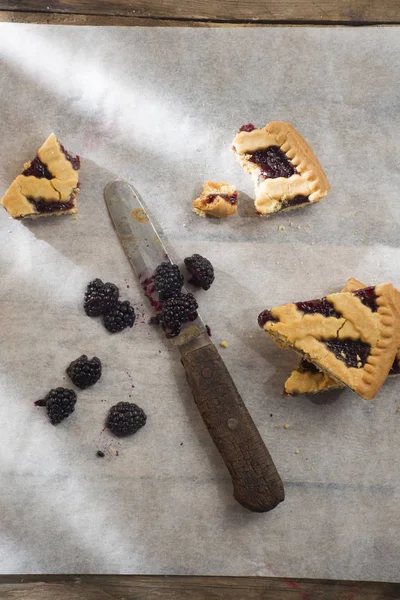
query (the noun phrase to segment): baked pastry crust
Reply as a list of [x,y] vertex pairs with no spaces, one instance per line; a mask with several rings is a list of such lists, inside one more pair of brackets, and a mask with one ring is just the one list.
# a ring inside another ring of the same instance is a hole
[[[394,363],[400,340],[400,294],[391,284],[385,283],[373,287],[375,309],[363,302],[360,292],[343,292],[329,295],[317,302],[323,303],[331,308],[331,313],[327,316],[318,312],[308,313],[297,306],[313,303],[293,303],[277,307],[260,315],[264,329],[273,338],[288,348],[293,348],[320,370],[340,383],[347,386],[365,399],[372,399],[381,387]],[[347,345],[353,343],[365,350],[365,357],[357,355],[357,365],[347,363]],[[333,345],[342,351],[338,354]]]
[[[276,121],[268,124],[263,128],[250,131],[240,131],[233,140],[233,149],[241,165],[253,178],[255,185],[255,207],[260,214],[267,215],[277,212],[290,210],[320,201],[328,192],[330,188],[325,174],[318,160],[308,144],[292,125],[286,122]],[[261,167],[250,159],[257,150],[269,148],[271,146],[277,146],[285,155],[295,169],[295,173],[288,177],[279,177],[274,178],[264,177]]]
[[193,209],[198,215],[203,217],[210,216],[218,218],[226,218],[237,213],[237,197],[238,193],[233,185],[225,182],[218,182],[208,181],[204,184],[202,194],[193,201]]
[[[291,374],[285,383],[284,390],[285,394],[290,395],[309,394],[313,394],[330,389],[338,388],[344,386],[340,382],[335,379],[324,372],[320,372],[312,363],[302,360],[299,365]],[[350,278],[343,289],[342,292],[351,292],[367,287],[362,282],[354,278]],[[400,374],[400,349],[399,347],[392,366],[389,372],[389,376]]]
[[[53,132],[38,150],[37,157],[46,170],[47,175],[39,177],[34,175],[27,175],[23,173],[30,169],[34,161],[24,164],[24,172],[16,177],[2,198],[0,202],[12,217],[17,219],[28,218],[34,219],[39,217],[64,215],[76,213],[75,198],[79,191],[79,170],[74,168],[71,159],[79,165],[79,157],[68,159],[66,153]],[[40,211],[40,206],[44,207],[44,211]],[[59,211],[56,204],[60,204]]]

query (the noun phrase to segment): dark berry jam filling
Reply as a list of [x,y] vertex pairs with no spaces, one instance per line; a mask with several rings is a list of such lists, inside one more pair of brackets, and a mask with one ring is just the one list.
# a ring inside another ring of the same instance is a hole
[[303,373],[306,372],[318,373],[319,371],[317,367],[312,363],[304,359],[303,358],[300,363],[297,370]]
[[363,304],[367,306],[372,312],[376,312],[378,310],[378,306],[376,301],[377,297],[375,293],[375,286],[370,286],[353,292],[353,295],[357,296]]
[[337,339],[323,341],[330,351],[333,352],[336,357],[346,363],[347,367],[362,368],[365,364],[370,353],[371,347],[370,345],[359,340],[345,339],[341,340]]
[[332,317],[341,318],[342,315],[336,311],[334,307],[326,298],[322,298],[303,302],[299,302],[295,303],[297,308],[303,312],[307,314],[321,314],[325,317]]
[[308,196],[300,195],[298,195],[293,198],[282,202],[282,206],[283,208],[287,208],[300,205],[305,204],[309,202],[309,200]]
[[240,127],[239,132],[250,132],[256,129],[256,128],[251,122]]
[[389,374],[392,375],[399,375],[400,373],[400,359],[399,359],[396,357],[390,370]]
[[60,144],[61,151],[63,152],[66,158],[71,164],[74,170],[79,170],[80,166],[80,158],[78,155],[74,157],[67,152],[62,144]]
[[236,190],[232,195],[224,194],[209,194],[206,199],[206,203],[209,204],[213,203],[216,199],[217,197],[221,197],[222,198],[226,201],[233,205],[237,204],[237,199],[238,193]]
[[273,317],[271,310],[266,309],[259,314],[258,319],[258,324],[262,329],[266,323],[269,322],[277,322],[280,320]]
[[23,171],[22,174],[27,177],[29,176],[33,176],[37,178],[45,178],[49,180],[53,178],[52,174],[49,171],[46,165],[40,160],[39,156],[36,156],[28,168]]
[[46,201],[42,199],[38,199],[28,198],[29,202],[34,205],[38,213],[45,213],[60,212],[68,210],[73,208],[74,204],[73,200],[66,202],[52,202]]
[[278,146],[269,146],[268,148],[260,149],[251,154],[250,161],[253,162],[259,166],[261,170],[261,176],[264,178],[276,178],[281,177],[288,178],[297,173],[297,171],[285,154]]

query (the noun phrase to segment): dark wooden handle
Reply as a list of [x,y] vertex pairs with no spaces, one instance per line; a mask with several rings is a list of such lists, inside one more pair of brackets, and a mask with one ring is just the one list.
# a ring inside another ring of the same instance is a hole
[[216,347],[210,342],[205,345],[191,349],[181,348],[182,362],[185,368],[188,381],[198,408],[213,440],[219,451],[231,475],[232,479],[235,499],[244,507],[254,512],[267,512],[284,500],[284,490],[282,482],[271,457]]

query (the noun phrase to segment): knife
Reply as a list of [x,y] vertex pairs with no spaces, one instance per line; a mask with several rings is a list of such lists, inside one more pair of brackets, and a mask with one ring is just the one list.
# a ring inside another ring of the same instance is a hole
[[[271,457],[216,347],[212,342],[202,319],[199,315],[196,320],[183,327],[179,335],[171,339],[178,349],[194,399],[205,424],[231,475],[235,499],[244,507],[255,512],[267,512],[284,500],[283,484]],[[109,183],[104,190],[105,201],[117,234],[130,263],[137,275],[146,295],[157,312],[161,306],[155,293],[152,277],[156,267],[163,261],[170,260],[163,244],[149,218],[138,193],[127,182],[118,180]]]

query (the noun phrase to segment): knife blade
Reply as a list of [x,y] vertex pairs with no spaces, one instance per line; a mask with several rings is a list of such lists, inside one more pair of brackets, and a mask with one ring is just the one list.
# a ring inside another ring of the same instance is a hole
[[[271,510],[284,500],[283,484],[270,455],[218,351],[209,336],[203,321],[199,315],[196,320],[182,328],[181,334],[170,340],[178,347],[191,391],[202,418],[231,475],[235,499],[244,507],[255,512],[265,512]],[[104,191],[105,201],[118,237],[133,268],[154,310],[158,313],[162,308],[155,291],[152,276],[158,264],[170,258],[135,189],[127,182],[118,180],[108,183]]]

